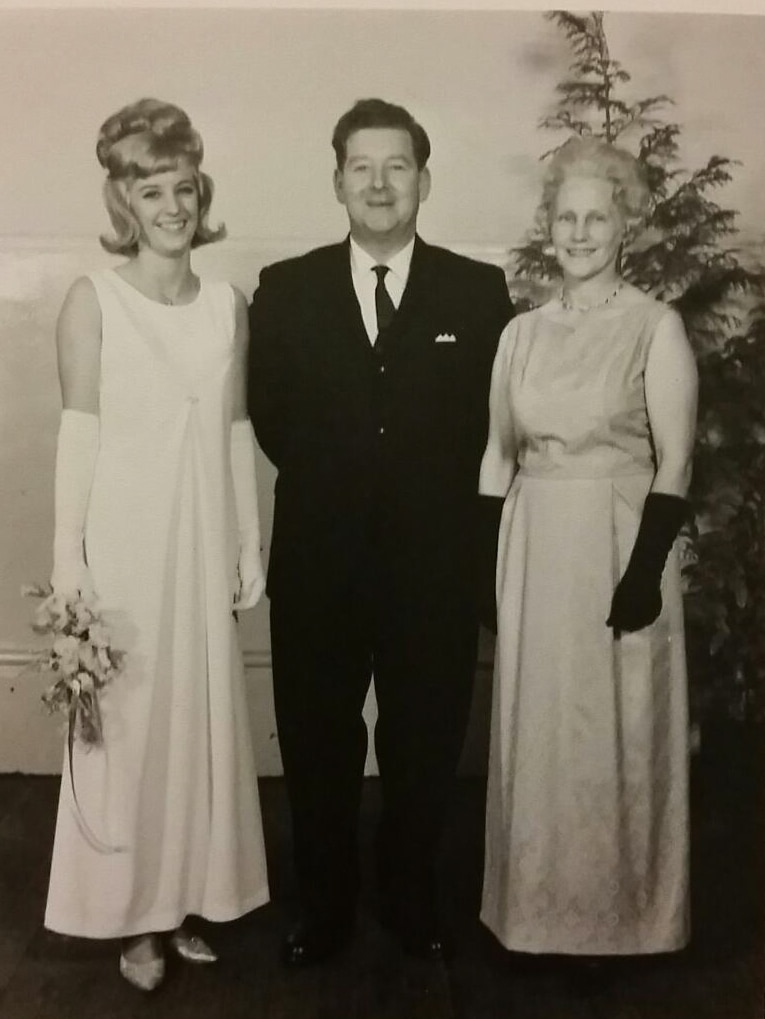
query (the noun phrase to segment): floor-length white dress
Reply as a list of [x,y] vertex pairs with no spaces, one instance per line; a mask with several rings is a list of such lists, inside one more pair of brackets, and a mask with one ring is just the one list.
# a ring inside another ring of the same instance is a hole
[[148,299],[112,269],[91,274],[102,313],[100,444],[86,522],[86,555],[114,645],[127,653],[124,672],[103,695],[104,745],[100,748],[74,747],[75,784],[83,815],[96,837],[117,852],[94,845],[77,818],[65,758],[45,922],[48,929],[72,935],[105,938],[176,928],[189,913],[220,921],[236,918],[268,900],[264,845],[241,656],[232,605],[237,583],[237,524],[230,459],[235,303],[230,285],[202,282],[198,297],[186,306],[166,306]]

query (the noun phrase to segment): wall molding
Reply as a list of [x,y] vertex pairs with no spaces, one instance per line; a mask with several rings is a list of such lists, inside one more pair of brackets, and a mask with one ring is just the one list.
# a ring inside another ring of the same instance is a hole
[[[194,257],[204,260],[215,259],[215,252],[265,252],[288,256],[342,240],[344,234],[340,232],[329,236],[286,238],[259,236],[230,236],[218,243],[198,249]],[[90,251],[99,253],[104,259],[113,260],[101,247],[97,237],[87,236],[25,235],[0,234],[0,253],[9,254],[61,253]],[[505,267],[510,258],[511,246],[423,236],[424,240],[435,245],[445,247],[472,258]]]
[[[41,652],[25,648],[0,649],[0,669],[11,668],[24,668],[33,665],[39,657]],[[270,671],[272,666],[271,654],[269,649],[244,650],[243,655],[245,669],[264,670]],[[477,662],[476,671],[481,673],[492,670],[492,658],[481,657]]]
[[[10,649],[0,650],[0,669],[14,667],[23,668],[33,665],[39,658],[41,651],[25,648],[12,648]],[[244,650],[243,655],[245,668],[252,669],[271,669],[271,655],[268,649],[257,649],[255,650]]]
[[[53,724],[40,699],[48,678],[33,669],[37,652],[28,648],[7,648],[0,651],[0,773],[60,774],[62,737],[60,727]],[[277,776],[283,773],[274,714],[270,651],[261,648],[244,652],[245,672],[248,694],[248,709],[258,772],[262,776]],[[473,704],[462,755],[461,774],[485,774],[488,742],[488,721],[491,701],[492,671],[490,662],[480,660],[476,668]],[[377,717],[377,705],[371,685],[365,704],[363,714],[370,734],[365,772],[369,776],[378,772],[372,733]]]

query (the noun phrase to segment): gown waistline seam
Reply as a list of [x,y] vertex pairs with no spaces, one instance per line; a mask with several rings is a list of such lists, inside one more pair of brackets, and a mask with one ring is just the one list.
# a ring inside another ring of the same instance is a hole
[[536,472],[521,467],[515,477],[526,477],[538,480],[561,481],[584,480],[613,480],[629,478],[653,478],[655,471],[649,470],[614,472],[598,474],[553,473],[543,472]]

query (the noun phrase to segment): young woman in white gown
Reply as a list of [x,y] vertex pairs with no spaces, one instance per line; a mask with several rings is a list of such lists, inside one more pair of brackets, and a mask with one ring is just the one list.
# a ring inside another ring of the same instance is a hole
[[53,587],[55,592],[95,591],[116,646],[125,652],[124,671],[102,695],[103,746],[87,749],[75,742],[73,764],[80,815],[73,798],[67,759],[63,771],[45,923],[53,931],[82,937],[123,939],[119,970],[133,984],[148,991],[164,976],[164,941],[189,962],[214,962],[215,952],[183,925],[189,914],[226,922],[268,901],[262,828],[235,611],[254,607],[263,590],[253,434],[245,409],[248,327],[245,298],[228,284],[202,281],[191,269],[191,248],[223,236],[207,224],[213,184],[200,168],[203,143],[183,110],[146,98],[117,112],[101,127],[96,154],[106,171],[105,198],[116,236],[101,239],[107,250],[129,256],[127,262],[74,281],[59,316],[57,339],[63,405],[56,459]]
[[541,307],[512,319],[501,339],[494,366],[490,400],[490,433],[480,473],[480,491],[501,509],[496,580],[497,630],[489,769],[482,919],[505,947],[520,952],[594,956],[663,952],[681,948],[688,940],[687,698],[679,567],[673,542],[687,514],[696,404],[696,368],[679,314],[626,282],[619,274],[619,254],[628,228],[640,220],[649,196],[636,159],[626,152],[595,139],[571,139],[550,162],[542,206],[563,280],[560,294]]

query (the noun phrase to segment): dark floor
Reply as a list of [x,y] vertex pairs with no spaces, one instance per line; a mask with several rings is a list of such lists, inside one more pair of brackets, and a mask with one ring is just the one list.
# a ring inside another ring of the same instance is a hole
[[[580,987],[555,960],[529,960],[508,956],[477,922],[482,849],[483,782],[462,778],[458,787],[443,859],[444,899],[457,953],[448,965],[408,961],[375,921],[365,901],[355,942],[340,958],[319,969],[287,974],[278,963],[278,949],[292,893],[288,859],[288,826],[283,782],[264,779],[261,790],[274,902],[239,922],[203,928],[222,956],[219,965],[209,968],[172,965],[163,988],[148,997],[134,990],[117,975],[117,943],[68,940],[45,932],[41,927],[58,780],[0,775],[0,1018],[5,1019],[129,1019],[135,1017],[229,1019],[764,1019],[764,824],[762,735],[736,727],[708,737],[693,766],[693,941],[689,950],[672,957],[616,961],[597,986]],[[366,869],[379,791],[376,780],[367,781],[362,816]]]

